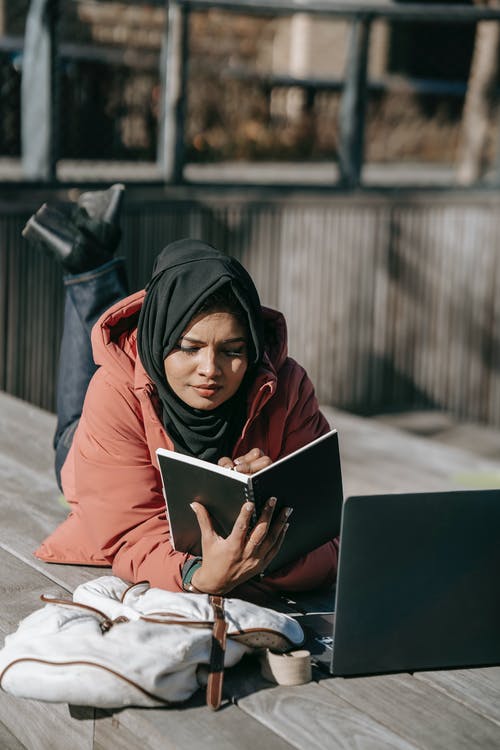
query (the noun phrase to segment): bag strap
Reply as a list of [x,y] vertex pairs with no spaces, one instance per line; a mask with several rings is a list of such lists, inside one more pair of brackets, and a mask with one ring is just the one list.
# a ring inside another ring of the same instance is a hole
[[222,697],[222,693],[224,674],[224,660],[226,643],[227,625],[224,612],[224,598],[221,596],[210,595],[209,599],[213,609],[214,615],[214,620],[212,634],[211,649],[206,697],[207,704],[211,709],[216,710],[220,707]]

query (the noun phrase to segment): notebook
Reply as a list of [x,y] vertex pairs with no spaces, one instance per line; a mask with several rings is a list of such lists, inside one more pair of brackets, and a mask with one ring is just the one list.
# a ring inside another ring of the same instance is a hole
[[252,499],[255,503],[257,517],[268,498],[274,495],[277,499],[275,515],[281,507],[290,506],[293,511],[282,547],[268,567],[268,572],[273,572],[333,538],[339,534],[343,494],[337,431],[333,430],[266,468],[250,476],[191,457],[164,449],[157,450],[173,545],[176,550],[201,555],[199,526],[189,504],[196,500],[206,506],[212,517],[217,532],[225,537],[229,534],[244,502]]
[[332,674],[347,676],[394,672],[500,665],[500,490],[463,491],[350,497],[345,501],[342,516],[339,564],[334,611],[306,615],[301,621],[314,628],[315,636],[309,641],[314,658]]

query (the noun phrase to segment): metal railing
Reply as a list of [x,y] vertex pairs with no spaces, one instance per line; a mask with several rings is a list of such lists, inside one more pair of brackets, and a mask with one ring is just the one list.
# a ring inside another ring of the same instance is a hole
[[[340,177],[338,186],[357,189],[362,183],[361,177],[364,160],[366,105],[369,90],[376,84],[367,81],[367,62],[372,24],[378,19],[406,22],[473,24],[481,20],[495,22],[500,21],[500,9],[480,6],[409,3],[399,3],[393,0],[258,0],[155,0],[153,5],[166,5],[167,19],[160,59],[160,74],[161,102],[158,126],[157,158],[159,179],[171,184],[183,182],[186,159],[185,126],[190,54],[188,39],[190,13],[216,9],[233,13],[267,16],[289,16],[299,13],[348,19],[351,26],[344,79],[339,81],[306,80],[290,76],[275,85],[330,88],[342,91],[338,114],[338,157]],[[60,90],[56,60],[61,55],[89,54],[77,45],[60,45],[57,36],[58,20],[62,6],[60,0],[45,0],[46,6],[43,28],[43,53],[47,59],[44,66],[39,51],[36,57],[36,97],[26,96],[22,120],[30,132],[38,132],[42,119],[47,127],[47,138],[36,146],[36,139],[25,138],[23,158],[27,177],[55,181],[60,153]],[[99,56],[105,55],[116,64],[120,62],[120,50],[101,50]],[[418,91],[429,88],[429,82],[415,81]],[[30,111],[29,102],[37,98],[37,108]],[[442,84],[435,89],[444,93]],[[43,83],[43,75],[50,77]],[[456,85],[452,90],[458,95]]]
[[[360,187],[364,153],[365,110],[367,95],[367,61],[371,26],[374,20],[381,18],[406,22],[475,23],[481,20],[496,22],[500,21],[500,9],[475,6],[413,3],[399,4],[392,0],[365,0],[361,2],[344,0],[269,0],[265,2],[250,0],[169,0],[167,31],[162,74],[164,102],[159,151],[161,170],[165,181],[173,184],[182,182],[185,159],[184,134],[189,55],[187,42],[189,16],[190,12],[218,8],[229,12],[268,15],[287,15],[302,13],[347,18],[351,20],[351,27],[345,76],[339,116],[339,162],[341,186],[351,188]],[[289,78],[290,85],[302,85],[299,79]]]

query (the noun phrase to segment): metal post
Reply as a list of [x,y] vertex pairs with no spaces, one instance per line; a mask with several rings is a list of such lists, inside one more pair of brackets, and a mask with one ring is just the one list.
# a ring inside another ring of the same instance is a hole
[[52,120],[51,129],[49,161],[49,174],[51,180],[56,180],[57,176],[57,164],[60,154],[60,95],[59,58],[59,38],[60,0],[50,0],[48,7],[48,24],[50,39],[50,88],[51,116]]
[[188,46],[188,11],[176,0],[167,0],[167,25],[161,56],[161,80],[162,84],[161,107],[161,117],[159,125],[158,156],[158,165],[166,182],[178,184],[183,181],[184,153],[184,130],[186,95]]
[[361,175],[364,153],[364,127],[366,98],[367,64],[371,19],[367,17],[353,19],[351,27],[346,68],[345,83],[341,103],[339,117],[339,165],[342,184],[348,187],[358,187],[361,182]]
[[31,0],[26,26],[21,86],[22,112],[22,158],[23,174],[26,179],[49,181],[55,180],[58,148],[57,137],[57,84],[56,80],[57,56],[57,43],[56,39],[59,5],[59,0]]

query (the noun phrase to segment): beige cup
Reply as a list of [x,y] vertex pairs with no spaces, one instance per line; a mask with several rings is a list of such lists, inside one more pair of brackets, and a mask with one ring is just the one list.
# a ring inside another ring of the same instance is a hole
[[311,657],[310,652],[306,650],[297,650],[282,654],[279,654],[266,650],[260,659],[261,665],[261,673],[264,678],[280,685],[286,685],[290,686],[304,684],[312,680]]

